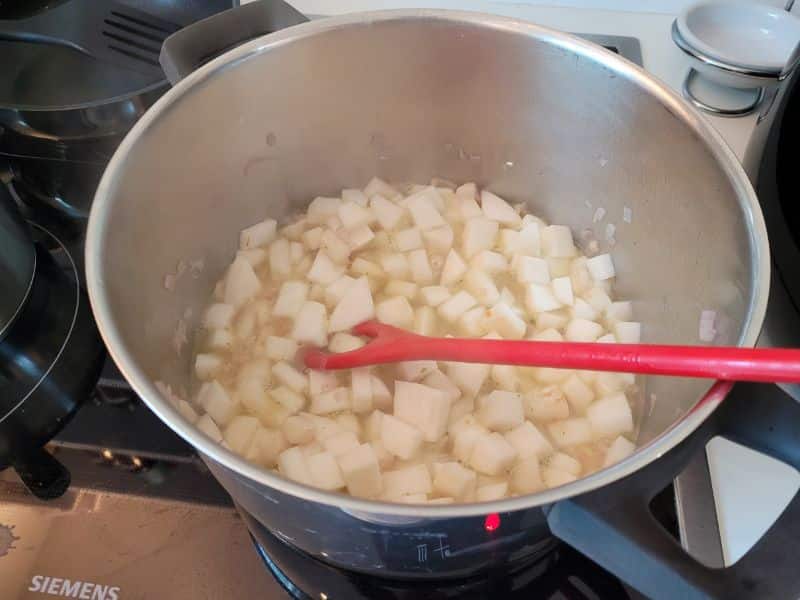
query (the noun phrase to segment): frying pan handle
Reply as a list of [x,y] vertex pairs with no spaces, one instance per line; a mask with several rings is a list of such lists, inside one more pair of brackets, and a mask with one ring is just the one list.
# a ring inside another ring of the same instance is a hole
[[649,502],[681,472],[695,453],[704,451],[708,441],[718,434],[800,469],[800,404],[784,393],[771,394],[764,402],[752,400],[756,384],[738,384],[735,390],[703,425],[674,449],[631,476],[594,492],[554,504],[548,515],[548,522],[553,533],[649,597],[670,599],[719,598],[731,599],[742,598],[776,599],[800,597],[800,581],[794,549],[800,539],[800,495],[795,496],[775,523],[742,559],[728,568],[710,568],[695,560],[662,528],[649,511]]
[[282,0],[258,0],[222,12],[192,24],[169,36],[162,45],[159,60],[168,80],[173,85],[205,63],[231,49],[248,41],[275,31],[309,21],[304,15]]
[[25,454],[14,459],[13,465],[14,469],[20,477],[24,484],[33,495],[42,500],[48,500],[60,497],[66,492],[71,481],[70,471],[51,454],[43,448],[38,447],[30,450]]

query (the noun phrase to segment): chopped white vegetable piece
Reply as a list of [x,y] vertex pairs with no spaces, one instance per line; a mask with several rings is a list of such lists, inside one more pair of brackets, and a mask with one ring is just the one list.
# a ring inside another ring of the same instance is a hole
[[412,329],[414,322],[414,313],[413,309],[405,297],[395,297],[383,301],[377,304],[375,308],[377,319],[384,323],[405,329]]
[[442,463],[435,463],[433,466],[434,477],[433,482],[433,489],[436,494],[447,497],[451,497],[457,500],[464,500],[475,493],[477,485],[477,477],[475,472],[470,469],[466,468],[457,462],[446,462]]
[[244,229],[240,232],[240,248],[245,250],[267,245],[274,239],[277,228],[277,222],[271,218]]
[[580,342],[594,342],[604,331],[602,325],[586,319],[573,319],[568,324],[565,331],[565,338],[567,341]]
[[237,257],[233,262],[229,268],[225,281],[224,302],[238,308],[254,297],[260,291],[261,285],[258,278],[249,262],[245,259],[241,257]]
[[359,447],[339,457],[338,462],[349,493],[354,496],[369,498],[376,498],[381,494],[383,486],[381,474],[376,454],[374,450],[370,444],[361,444]]
[[392,406],[392,395],[389,389],[381,379],[377,375],[372,375],[373,406],[378,409],[383,410],[390,410]]
[[321,443],[324,448],[334,456],[338,457],[358,447],[360,443],[357,436],[351,431],[344,430],[326,437]]
[[440,278],[440,284],[443,286],[451,286],[458,283],[463,278],[467,271],[467,265],[455,249],[451,249],[445,260]]
[[277,430],[261,427],[256,432],[253,439],[250,450],[259,456],[261,464],[269,468],[273,468],[276,464],[279,455],[288,447],[288,443],[282,432]]
[[329,452],[321,452],[310,456],[306,460],[308,469],[313,485],[325,490],[337,490],[343,488],[345,484],[341,471],[334,455]]
[[333,262],[329,256],[321,249],[317,254],[311,267],[306,276],[311,281],[327,285],[332,283],[341,277],[344,273],[344,267]]
[[448,224],[423,231],[422,235],[426,246],[431,253],[441,255],[445,255],[452,247],[454,239],[454,233],[452,228]]
[[595,401],[586,411],[587,417],[595,434],[604,437],[609,437],[632,432],[634,428],[633,418],[629,403],[624,393],[620,392]]
[[380,262],[382,269],[391,277],[395,279],[404,280],[409,278],[411,272],[406,254],[398,252],[396,253],[386,254],[381,257]]
[[617,301],[611,303],[605,310],[605,316],[607,320],[612,322],[623,321],[630,321],[633,316],[632,302],[628,301]]
[[541,252],[541,247],[540,226],[536,223],[530,223],[523,226],[515,237],[509,242],[511,245],[511,252],[514,254],[528,256],[540,256]]
[[308,298],[309,287],[308,283],[300,281],[287,281],[282,284],[273,309],[272,314],[277,317],[287,317],[294,318],[298,313]]
[[432,196],[438,196],[438,192],[433,188],[428,188],[422,191],[406,198],[406,206],[410,212],[415,225],[423,231],[446,225],[446,223],[439,212],[436,207],[436,201]]
[[437,308],[438,314],[451,323],[456,321],[462,314],[477,304],[475,298],[467,292],[463,290],[457,293],[441,304]]
[[476,500],[480,502],[487,502],[502,499],[508,494],[508,485],[505,481],[500,483],[491,484],[478,487],[476,491]]
[[450,378],[466,395],[471,397],[477,394],[486,379],[489,375],[491,367],[490,365],[475,363],[448,363],[446,367],[447,374]]
[[608,449],[604,461],[603,466],[606,467],[610,466],[622,460],[633,453],[635,449],[635,445],[623,436],[618,436],[612,443]]
[[305,257],[305,253],[304,248],[302,244],[298,242],[290,242],[289,249],[290,260],[293,265],[298,263]]
[[371,411],[373,406],[372,377],[369,366],[360,368],[352,369],[351,374],[351,385],[352,407],[353,412],[358,413],[366,413]]
[[572,234],[569,228],[565,226],[555,225],[546,226],[541,232],[541,245],[542,251],[545,256],[559,258],[568,258],[574,256],[577,252],[573,242]]
[[312,397],[310,407],[310,412],[317,415],[322,415],[334,413],[349,409],[351,405],[350,394],[348,388],[341,387],[333,390],[316,395]]
[[417,382],[424,378],[428,375],[437,371],[437,365],[436,361],[428,360],[419,360],[417,361],[402,361],[396,364],[396,370],[398,378],[405,381]]
[[553,454],[546,459],[546,465],[552,468],[566,472],[576,477],[581,474],[583,469],[580,462],[568,454],[562,452],[558,452]]
[[392,471],[387,471],[383,473],[383,495],[391,500],[402,496],[414,494],[429,494],[433,489],[430,473],[424,464],[420,464],[399,469]]
[[483,215],[488,219],[499,222],[500,224],[512,227],[517,227],[521,226],[521,218],[517,212],[504,200],[498,196],[486,190],[481,190],[481,204]]
[[310,420],[314,428],[314,433],[318,447],[317,451],[322,451],[323,449],[320,443],[329,437],[344,431],[340,424],[333,419],[316,415],[309,413],[302,413],[300,414]]
[[280,237],[271,243],[268,250],[269,258],[270,274],[274,277],[282,278],[288,276],[291,271],[292,263],[290,253],[290,245],[288,239]]
[[486,306],[492,306],[500,299],[500,293],[491,276],[485,272],[475,269],[470,269],[466,274],[464,278],[464,286],[467,292],[473,295],[478,302]]
[[324,287],[324,303],[331,308],[334,308],[342,299],[350,287],[355,281],[355,279],[347,275],[340,276],[340,278]]
[[489,274],[495,274],[507,271],[509,264],[505,256],[496,252],[488,250],[483,250],[471,259],[470,264],[471,269],[482,271]]
[[308,387],[308,377],[300,372],[287,362],[282,361],[273,365],[272,371],[274,376],[280,383],[293,390],[302,394]]
[[479,417],[482,424],[489,429],[495,431],[508,431],[522,424],[525,419],[522,398],[520,394],[504,391],[493,391],[484,400]]
[[492,248],[499,229],[498,223],[481,217],[476,217],[468,220],[465,225],[462,235],[462,251],[465,258],[469,260],[483,250],[489,250]]
[[336,332],[348,330],[360,323],[375,317],[376,313],[368,280],[364,277],[360,277],[349,286],[331,315],[329,324],[330,332]]
[[449,378],[436,368],[436,363],[430,360],[433,364],[433,369],[424,374],[423,384],[427,386],[435,388],[445,393],[446,397],[453,403],[461,397],[461,391]]
[[472,199],[476,199],[478,190],[476,184],[472,182],[469,182],[457,187],[455,193],[457,197]]
[[285,407],[290,414],[295,414],[301,411],[305,406],[306,399],[303,395],[285,386],[280,386],[270,391],[270,394],[273,399],[280,404]]
[[549,385],[544,387],[530,391],[525,395],[524,404],[527,417],[534,421],[549,421],[565,419],[569,416],[569,405],[563,393],[560,388],[554,385]]
[[552,311],[562,307],[561,303],[557,300],[550,286],[533,283],[526,285],[526,307],[530,315],[533,316],[537,313]]
[[641,325],[639,322],[623,321],[619,321],[614,326],[614,333],[616,338],[619,343],[632,344],[638,344],[641,339]]
[[438,306],[448,299],[450,296],[449,290],[444,286],[430,286],[424,287],[420,290],[423,301],[429,306],[434,308]]
[[475,403],[474,398],[462,398],[452,403],[448,420],[448,426],[451,426],[465,416],[473,413],[475,409]]
[[463,313],[458,321],[459,330],[465,335],[469,337],[480,337],[488,333],[490,326],[487,311],[483,306],[478,306]]
[[452,434],[454,439],[453,448],[453,455],[459,460],[464,463],[469,463],[474,449],[478,441],[484,437],[488,437],[489,433],[485,428],[478,424],[472,423],[463,426]]
[[545,487],[541,476],[538,457],[530,457],[521,460],[512,468],[510,479],[510,487],[515,493],[526,494],[537,492]]
[[433,272],[425,248],[421,248],[408,253],[408,261],[412,279],[417,283],[421,285],[425,285],[433,283],[434,279]]
[[380,440],[374,440],[369,442],[374,451],[378,461],[379,467],[382,471],[391,468],[395,461],[395,456],[388,451]]
[[328,392],[341,386],[340,385],[336,372],[329,371],[309,370],[308,373],[308,390],[310,395],[312,396],[327,392]]
[[622,377],[622,374],[606,372],[597,372],[593,380],[594,386],[599,396],[610,396],[624,389],[625,383]]
[[380,440],[388,452],[402,459],[407,460],[412,458],[417,454],[421,447],[423,442],[423,435],[421,431],[415,427],[391,415],[383,414],[380,420],[380,429],[381,433]]
[[475,198],[457,194],[456,202],[457,204],[457,218],[461,221],[467,221],[473,218],[481,217],[483,213]]
[[352,432],[353,433],[360,438],[362,434],[360,420],[356,415],[348,413],[342,413],[335,417],[336,422],[343,430]]
[[600,281],[609,279],[615,276],[615,271],[613,262],[611,256],[608,254],[603,254],[590,258],[586,262],[587,269],[595,281]]
[[598,287],[592,287],[585,295],[586,301],[599,313],[603,312],[610,306],[611,301],[606,291]]
[[392,243],[395,249],[400,252],[407,252],[413,250],[419,249],[423,247],[421,232],[417,227],[410,228],[395,232],[391,236]]
[[307,210],[306,217],[309,225],[317,225],[324,224],[330,217],[337,216],[339,207],[342,201],[338,198],[322,197],[316,197],[310,204]]
[[281,361],[292,361],[296,355],[299,346],[298,342],[293,339],[275,336],[268,336],[264,345],[266,356],[272,360]]
[[574,303],[574,298],[572,286],[570,278],[567,276],[554,278],[551,283],[554,295],[561,304],[568,306],[572,306]]
[[328,333],[328,323],[326,307],[320,303],[312,301],[306,301],[301,307],[295,318],[294,326],[290,335],[294,339],[301,343],[305,343],[321,347],[326,345]]
[[379,194],[390,198],[397,195],[398,191],[386,182],[377,177],[373,177],[364,188],[364,192],[367,197],[372,198],[374,195]]
[[436,323],[437,319],[434,310],[428,306],[423,306],[418,309],[415,314],[413,330],[419,335],[432,336],[436,334]]
[[324,451],[323,447],[317,442],[313,441],[312,443],[306,444],[302,446],[298,446],[302,452],[303,455],[307,458],[314,455]]
[[543,483],[549,488],[553,488],[568,484],[575,481],[578,477],[567,472],[550,467],[544,467],[541,472]]
[[496,475],[510,468],[516,457],[516,452],[512,446],[507,442],[503,436],[498,433],[492,433],[479,437],[476,441],[470,457],[469,463],[472,468],[481,473],[489,475]]
[[344,227],[348,229],[352,229],[364,225],[368,225],[373,218],[371,214],[364,206],[352,201],[347,201],[339,205],[337,214]]
[[223,438],[233,452],[239,454],[243,454],[250,445],[260,425],[258,418],[250,416],[239,415],[232,418],[225,428]]
[[348,243],[333,231],[326,229],[323,234],[321,239],[320,250],[335,263],[342,265],[346,264],[349,259],[351,249]]
[[527,329],[527,325],[524,320],[520,318],[512,308],[503,302],[499,302],[487,311],[488,326],[498,333],[504,338],[509,339],[520,339],[524,336]]
[[204,313],[202,321],[203,327],[210,329],[223,329],[229,327],[235,313],[235,309],[232,305],[223,303],[216,303],[209,306]]
[[591,442],[594,436],[592,426],[590,422],[587,418],[578,417],[554,422],[548,425],[548,431],[557,446],[562,447],[584,444]]
[[368,225],[362,225],[349,230],[342,235],[352,251],[359,250],[367,246],[375,239],[376,235]]
[[210,354],[197,354],[194,367],[195,375],[202,381],[207,381],[213,379],[216,374],[222,369],[223,363],[222,358],[215,354]]
[[341,193],[341,197],[343,202],[353,202],[359,205],[359,206],[366,207],[368,203],[368,197],[362,190],[356,189],[343,189]]
[[421,384],[402,381],[396,381],[395,385],[394,404],[394,415],[401,420],[415,427],[421,431],[425,440],[431,442],[437,441],[443,436],[447,429],[450,401],[443,391]]
[[216,442],[220,442],[224,440],[221,432],[211,417],[207,414],[202,414],[195,424],[200,431]]
[[516,278],[520,283],[534,283],[544,285],[549,284],[551,279],[548,261],[542,258],[530,256],[517,255],[512,261],[512,266],[515,272]]
[[493,365],[491,371],[491,378],[496,382],[499,389],[505,391],[515,392],[520,388],[521,382],[516,367],[509,365]]
[[293,481],[307,485],[313,485],[313,480],[308,465],[306,457],[299,447],[295,446],[287,449],[280,453],[277,460],[280,473]]
[[386,295],[393,296],[402,296],[413,302],[417,294],[418,288],[416,283],[398,280],[390,280],[385,286],[383,291]]
[[598,311],[593,308],[590,304],[581,298],[575,298],[574,303],[570,309],[571,316],[576,319],[596,320],[598,316]]
[[381,424],[384,413],[380,410],[373,410],[367,418],[364,421],[365,436],[368,441],[373,441],[380,440],[382,436]]
[[446,504],[450,504],[454,503],[454,499],[450,497],[442,497],[438,498],[427,500],[427,504],[441,505]]
[[575,374],[572,374],[560,385],[568,402],[574,412],[579,414],[584,412],[594,399],[594,393],[591,387]]
[[285,420],[282,426],[282,431],[286,439],[290,444],[297,445],[301,445],[309,443],[314,439],[314,427],[312,422],[304,415],[292,415]]
[[370,207],[376,219],[381,227],[385,230],[390,231],[396,228],[401,221],[406,211],[381,195],[374,195],[370,201]]
[[515,450],[520,459],[524,459],[534,457],[542,458],[552,452],[552,446],[546,437],[529,421],[525,421],[513,429],[505,433],[504,437]]

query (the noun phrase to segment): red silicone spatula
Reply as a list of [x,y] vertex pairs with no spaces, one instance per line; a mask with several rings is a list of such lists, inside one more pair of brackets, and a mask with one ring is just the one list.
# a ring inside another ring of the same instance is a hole
[[335,354],[314,348],[302,348],[298,358],[309,368],[323,370],[347,369],[379,364],[416,360],[432,360],[593,370],[719,379],[733,381],[776,382],[800,382],[800,349],[759,349],[727,347],[558,342],[426,337],[375,321],[367,321],[353,328],[354,334],[373,338],[364,346],[356,350]]

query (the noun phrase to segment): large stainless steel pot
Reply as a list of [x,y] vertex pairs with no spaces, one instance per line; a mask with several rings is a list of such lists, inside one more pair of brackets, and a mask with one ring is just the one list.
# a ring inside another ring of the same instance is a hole
[[[581,543],[570,523],[586,523],[588,491],[613,489],[612,482],[669,463],[671,470],[705,438],[696,431],[714,412],[731,386],[697,381],[653,378],[647,384],[648,403],[641,416],[641,449],[621,463],[561,488],[493,503],[450,506],[399,506],[327,493],[287,481],[214,444],[180,416],[154,385],[156,379],[186,387],[190,372],[189,352],[176,353],[171,339],[188,306],[196,317],[236,248],[237,230],[266,216],[286,217],[314,196],[365,183],[374,173],[391,180],[426,181],[433,176],[476,181],[514,200],[526,202],[535,213],[576,229],[592,228],[604,240],[604,225],[592,224],[594,209],[602,206],[617,227],[614,254],[620,294],[635,301],[637,317],[645,323],[645,341],[696,343],[701,310],[717,310],[718,343],[754,345],[763,319],[769,283],[767,234],[754,193],[734,156],[717,135],[681,98],[633,65],[585,41],[517,20],[458,12],[408,11],[367,13],[312,22],[261,37],[228,52],[179,81],[134,127],[111,161],[95,196],[86,244],[88,288],[101,332],[119,368],[156,414],[193,445],[239,505],[286,542],[335,565],[354,570],[407,577],[453,576],[537,552],[550,529],[619,573],[627,562]],[[164,278],[180,261],[205,260],[200,277],[183,276],[172,291],[164,288]],[[699,565],[685,567],[678,590],[685,591],[706,577],[713,588],[716,575]],[[662,580],[655,588],[631,559],[624,578],[656,595],[669,593]],[[213,29],[215,18],[203,23],[206,38],[190,40],[195,47],[231,41],[230,31]],[[488,535],[482,524],[488,512],[502,515],[502,527]],[[632,208],[632,223],[621,220],[625,206]],[[636,496],[646,511],[646,493]]]

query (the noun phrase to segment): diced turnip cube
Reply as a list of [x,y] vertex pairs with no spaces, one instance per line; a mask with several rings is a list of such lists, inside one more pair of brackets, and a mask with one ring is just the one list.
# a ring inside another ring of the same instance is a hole
[[568,258],[558,258],[548,257],[547,260],[549,271],[552,278],[556,278],[569,276],[570,268],[572,260]]
[[338,216],[344,227],[350,229],[363,225],[368,225],[372,219],[372,214],[363,206],[353,201],[347,201],[339,205],[338,210]]
[[422,230],[427,230],[446,225],[446,223],[439,212],[436,207],[436,201],[430,196],[434,195],[439,196],[434,187],[427,189],[406,198],[406,207],[410,212],[415,225]]
[[423,301],[429,306],[434,307],[438,306],[449,298],[450,294],[448,290],[445,286],[429,286],[421,288],[420,290]]
[[435,388],[420,384],[402,381],[397,381],[395,385],[394,404],[394,415],[401,420],[415,427],[421,431],[425,440],[431,442],[438,441],[445,433],[447,429],[450,402],[445,393]]
[[336,416],[335,419],[336,423],[341,426],[342,430],[353,432],[357,437],[361,438],[361,423],[359,419],[356,415],[348,413],[344,413]]
[[356,413],[366,413],[371,411],[373,406],[372,377],[369,367],[355,368],[351,372],[351,382],[352,410]]
[[280,453],[277,460],[280,473],[284,476],[296,482],[308,485],[314,485],[308,465],[306,457],[300,448],[295,446],[287,449]]
[[421,248],[408,253],[408,261],[412,280],[421,285],[427,285],[433,283],[433,272],[425,248]]
[[301,394],[285,386],[280,386],[271,390],[270,394],[273,399],[280,404],[285,407],[290,414],[295,414],[301,411],[305,406],[305,397]]
[[433,482],[433,489],[436,494],[442,496],[451,497],[457,500],[463,500],[474,494],[476,489],[477,479],[476,473],[470,469],[466,468],[457,462],[445,462],[433,464],[434,477]]
[[360,443],[357,436],[351,431],[341,431],[327,437],[321,441],[322,446],[336,458],[358,447]]
[[265,249],[259,248],[254,248],[247,250],[242,250],[238,251],[236,256],[244,258],[254,269],[263,264],[268,258],[268,253]]
[[574,297],[570,278],[566,276],[564,277],[558,277],[552,280],[551,284],[555,298],[562,304],[568,306],[572,306],[574,302]]
[[449,322],[454,323],[464,313],[471,308],[475,306],[477,302],[474,297],[464,290],[461,290],[444,302],[438,306],[437,311],[439,315]]
[[616,343],[617,341],[616,336],[615,338],[614,334],[609,333],[599,337],[596,341],[598,343]]
[[551,311],[555,310],[561,307],[561,303],[556,298],[550,286],[533,283],[526,285],[526,307],[530,315],[533,316],[537,313]]
[[366,207],[368,203],[368,196],[362,191],[358,189],[343,189],[341,193],[341,197],[343,202],[353,202],[362,207]]
[[608,254],[601,254],[588,259],[587,258],[586,265],[589,272],[595,281],[601,281],[615,277],[615,271],[613,262],[611,256]]
[[265,351],[268,358],[278,361],[292,361],[296,355],[299,345],[295,340],[288,338],[273,336],[268,336],[265,343]]
[[290,253],[290,245],[288,240],[284,238],[278,238],[270,244],[268,252],[269,258],[270,272],[272,276],[281,278],[290,275],[292,263]]
[[416,333],[420,335],[431,336],[436,333],[436,328],[437,318],[433,309],[428,306],[422,306],[415,313],[413,330]]
[[605,316],[607,320],[611,322],[623,321],[629,321],[633,316],[633,312],[632,303],[628,301],[617,301],[612,303],[605,309]]
[[378,409],[383,410],[390,410],[392,407],[392,395],[389,389],[383,381],[377,375],[372,375],[373,406]]
[[295,265],[301,261],[306,254],[305,253],[304,248],[302,244],[298,242],[290,242],[289,248],[289,252],[291,264]]
[[476,200],[473,198],[461,195],[457,195],[456,201],[457,203],[457,215],[460,221],[467,221],[473,218],[482,217],[482,212]]
[[441,255],[445,255],[452,247],[454,239],[454,233],[452,228],[448,224],[423,231],[423,239],[429,251],[434,254]]
[[544,467],[541,472],[543,482],[547,488],[553,488],[568,484],[575,481],[578,477],[567,472],[550,467]]
[[516,230],[505,228],[499,230],[499,248],[506,257],[511,258],[518,254],[517,250],[519,243],[519,238],[520,232]]
[[429,494],[433,490],[433,486],[428,468],[423,464],[398,469],[393,471],[388,471],[383,473],[383,492],[385,497],[390,498],[397,498],[401,496],[412,494]]
[[336,373],[337,372],[313,370],[308,370],[308,391],[311,396],[317,395],[323,393],[328,392],[340,386],[339,380]]
[[455,193],[457,197],[461,197],[475,199],[477,198],[477,192],[478,192],[476,184],[472,182],[469,182],[457,187]]
[[481,190],[481,204],[483,215],[488,219],[499,222],[500,224],[515,228],[520,226],[522,221],[519,215],[506,201],[494,194],[486,190]]
[[440,278],[440,284],[443,286],[449,286],[459,283],[467,271],[467,265],[458,253],[452,248],[446,257]]
[[576,319],[596,320],[598,316],[598,312],[587,302],[581,298],[575,298],[574,303],[571,308],[570,311],[571,316]]
[[385,254],[381,257],[380,262],[382,269],[391,277],[395,279],[405,280],[409,277],[411,272],[409,265],[407,255],[398,252],[398,253]]
[[369,498],[377,498],[382,492],[383,484],[380,470],[375,452],[370,444],[363,444],[338,458],[338,462],[349,493],[354,496]]
[[412,308],[407,299],[403,297],[395,297],[378,303],[375,309],[378,320],[384,323],[396,326],[400,328],[409,329],[413,327],[414,319],[414,313]]
[[516,367],[509,365],[493,365],[491,371],[491,378],[496,382],[499,389],[504,391],[515,392],[520,388],[521,384]]
[[351,229],[342,234],[343,237],[348,244],[351,250],[355,251],[364,248],[377,237],[375,235],[368,225],[361,225]]
[[534,457],[541,458],[552,452],[552,446],[545,436],[529,421],[525,421],[513,429],[505,433],[504,437],[515,450],[520,459],[524,459]]
[[396,369],[398,378],[402,380],[415,382],[419,381],[428,375],[437,371],[437,365],[436,361],[428,360],[419,360],[417,361],[402,361],[397,364]]
[[539,460],[536,456],[520,460],[513,468],[510,477],[510,487],[514,492],[522,494],[527,494],[536,492],[544,488],[539,465]]
[[365,437],[367,441],[371,441],[380,440],[382,436],[382,430],[381,428],[382,418],[384,414],[381,410],[373,410],[368,417],[364,420]]
[[448,427],[451,427],[465,416],[474,413],[475,407],[475,402],[474,398],[460,398],[459,400],[452,402],[448,422]]
[[446,397],[453,403],[461,396],[461,391],[449,378],[436,368],[436,362],[430,361],[433,365],[433,369],[424,374],[423,384],[427,386],[435,388],[445,393]]
[[391,468],[395,461],[395,456],[388,451],[380,440],[374,440],[369,442],[373,449],[377,458],[380,470],[382,471]]
[[178,399],[175,407],[182,417],[191,423],[195,423],[198,419],[198,415],[194,407],[190,403],[183,399]]
[[329,452],[321,452],[310,456],[306,459],[310,476],[314,486],[326,490],[335,490],[343,488],[345,484],[341,471],[335,457]]
[[367,197],[371,198],[377,194],[390,198],[397,195],[398,191],[386,182],[376,177],[373,177],[364,188],[364,192]]
[[282,361],[275,364],[272,369],[273,375],[280,383],[300,394],[304,393],[308,387],[308,377],[300,372],[287,362]]
[[224,302],[237,308],[241,306],[251,299],[260,291],[261,285],[258,278],[249,262],[242,257],[237,257],[229,267],[225,281]]
[[462,235],[462,251],[465,258],[469,260],[483,250],[488,250],[492,248],[499,229],[498,223],[481,217],[476,217],[468,220],[465,225]]
[[580,342],[594,342],[604,331],[602,326],[596,322],[584,319],[573,319],[568,324],[565,331],[565,339],[569,341]]
[[367,277],[360,277],[349,286],[331,315],[329,326],[331,332],[337,332],[347,330],[364,321],[374,318],[376,314]]
[[288,443],[282,432],[277,430],[260,427],[255,434],[251,445],[251,449],[258,457],[261,464],[269,468],[273,468],[275,466],[279,456],[288,447]]
[[560,470],[576,477],[580,475],[582,471],[582,466],[579,461],[567,454],[562,452],[558,452],[546,458],[545,462],[548,467]]
[[490,328],[487,310],[482,306],[478,306],[463,313],[458,321],[458,325],[460,332],[469,337],[480,337],[488,333]]
[[500,483],[491,484],[478,487],[476,491],[476,500],[480,502],[487,502],[501,499],[507,496],[508,490],[508,485],[505,481]]
[[544,285],[548,284],[551,279],[548,262],[543,258],[519,255],[513,259],[512,264],[517,280],[521,283],[534,283]]
[[416,283],[398,280],[391,280],[385,285],[383,292],[389,296],[403,296],[409,300],[413,301],[417,294],[418,287]]
[[639,322],[623,321],[619,321],[614,326],[615,337],[619,343],[634,344],[638,344],[641,339],[641,325]]
[[611,305],[611,300],[607,293],[604,289],[597,287],[593,287],[586,292],[585,297],[586,301],[599,313],[603,312]]
[[351,286],[356,280],[348,275],[344,275],[326,286],[325,285],[324,298],[325,303],[330,307],[335,307],[342,299]]
[[608,449],[604,461],[603,466],[606,467],[610,466],[622,460],[633,453],[635,449],[635,445],[623,436],[618,436],[612,443]]
[[291,337],[301,343],[310,344],[316,346],[325,346],[327,342],[328,328],[327,310],[323,304],[311,301],[306,301],[301,307],[300,311],[296,314],[294,325],[291,333]]
[[491,276],[485,272],[474,269],[470,269],[466,274],[464,278],[464,287],[466,291],[473,295],[478,302],[486,306],[491,306],[497,302],[500,297],[500,293]]
[[629,403],[624,393],[619,392],[596,401],[586,409],[587,419],[591,422],[591,427],[596,435],[602,437],[609,437],[632,432],[634,428],[633,417]]
[[370,207],[377,221],[384,230],[390,231],[396,228],[401,221],[406,211],[381,195],[374,195],[370,201]]
[[572,446],[591,442],[594,436],[591,424],[587,418],[578,417],[555,422],[548,424],[548,432],[557,446],[562,447]]
[[534,421],[550,421],[566,419],[569,415],[569,406],[565,397],[560,388],[554,385],[549,385],[542,388],[532,390],[525,395],[524,404],[526,414],[528,418]]
[[301,445],[309,443],[314,439],[314,428],[313,424],[308,418],[303,415],[292,415],[285,420],[282,426],[282,430],[288,442],[294,445]]
[[447,375],[466,395],[471,397],[477,394],[490,372],[491,366],[486,364],[472,363],[449,363],[446,368]]
[[454,442],[453,445],[453,455],[459,460],[465,463],[469,463],[474,449],[479,439],[486,437],[490,434],[485,428],[478,424],[468,424],[459,428],[453,435]]
[[222,369],[223,363],[222,358],[215,354],[203,353],[196,355],[195,362],[195,373],[198,379],[202,381],[207,381],[213,379],[218,372]]
[[307,458],[314,455],[324,451],[324,448],[318,442],[314,441],[299,447],[303,455]]
[[540,227],[537,223],[530,223],[523,226],[520,230],[513,246],[513,253],[526,256],[538,256],[541,254]]
[[421,232],[417,227],[407,228],[393,233],[391,237],[393,246],[398,252],[410,252],[408,251],[419,249],[423,247]]
[[276,301],[272,313],[275,317],[287,317],[294,318],[307,300],[309,289],[308,283],[300,281],[287,281],[282,284]]
[[350,271],[355,275],[360,276],[365,275],[377,279],[384,278],[386,275],[384,271],[376,264],[370,261],[368,261],[360,257],[353,259]]
[[488,250],[483,250],[471,259],[470,264],[470,268],[474,270],[482,271],[488,274],[493,274],[502,273],[508,270],[509,266],[508,260],[502,254]]
[[307,210],[306,219],[310,225],[324,224],[330,217],[338,216],[338,210],[341,202],[340,198],[321,197],[316,197],[310,204]]
[[516,457],[516,452],[512,446],[498,433],[493,433],[478,438],[472,451],[469,463],[472,468],[481,473],[489,475],[496,475],[510,468]]
[[295,221],[284,226],[278,231],[278,234],[290,240],[295,241],[300,240],[302,234],[309,225],[307,218],[301,217]]
[[256,417],[239,415],[232,418],[226,426],[223,436],[224,439],[232,451],[242,455],[250,445],[257,430],[260,426],[259,420]]
[[216,442],[221,442],[223,438],[222,434],[218,427],[211,417],[207,414],[202,414],[195,424],[197,428],[207,436]]
[[489,327],[500,334],[503,338],[510,339],[520,339],[524,336],[527,329],[527,325],[510,306],[502,302],[499,302],[487,311],[487,318]]
[[561,385],[562,390],[574,412],[582,414],[594,399],[594,393],[591,387],[584,382],[581,378],[574,374],[568,377]]
[[271,218],[244,229],[240,232],[240,249],[250,249],[269,244],[274,239],[277,228],[277,222]]
[[565,226],[556,225],[552,225],[544,228],[541,232],[541,245],[542,251],[545,256],[557,258],[568,258],[574,256],[577,252],[573,242],[572,234],[569,228]]
[[351,404],[350,396],[348,388],[341,387],[330,391],[313,396],[311,400],[310,412],[317,415],[321,415],[333,413],[349,409]]
[[326,256],[330,258],[332,262],[342,265],[347,264],[350,254],[350,245],[333,231],[326,229],[322,236],[320,247],[320,251],[324,252]]
[[481,409],[479,417],[482,424],[489,429],[495,431],[507,431],[516,427],[523,423],[524,419],[524,413],[522,400],[522,396],[516,393],[504,391],[493,391],[486,397]]
[[306,276],[310,281],[326,285],[330,284],[340,278],[344,273],[344,266],[337,264],[321,249],[317,254],[311,267]]
[[209,306],[204,313],[202,321],[203,327],[210,329],[225,329],[230,325],[234,315],[235,309],[232,305],[223,303],[216,303]]

